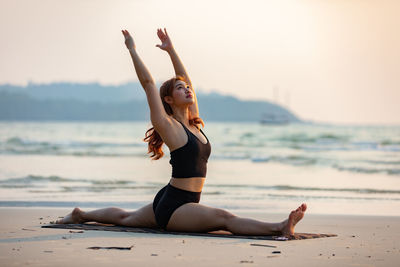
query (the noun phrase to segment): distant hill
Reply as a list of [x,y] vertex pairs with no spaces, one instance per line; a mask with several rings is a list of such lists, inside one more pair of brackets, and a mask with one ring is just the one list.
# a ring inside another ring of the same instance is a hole
[[[88,84],[64,83],[55,83],[51,84],[30,84],[24,87],[9,85],[0,85],[0,120],[83,120],[102,121],[149,120],[149,110],[145,94],[139,83],[130,83],[118,86],[103,86],[96,83]],[[197,95],[199,102],[200,115],[204,120],[215,121],[259,121],[264,113],[287,117],[289,121],[296,122],[301,120],[285,108],[267,101],[248,101],[240,100],[232,96],[227,96],[216,93],[205,94],[198,90]]]
[[45,100],[60,100],[71,99],[89,102],[108,103],[123,102],[129,100],[142,100],[146,97],[140,83],[132,83],[134,82],[116,86],[104,86],[97,83],[61,83],[39,84],[35,84],[29,83],[28,86],[0,85],[0,91],[25,93],[35,99]]

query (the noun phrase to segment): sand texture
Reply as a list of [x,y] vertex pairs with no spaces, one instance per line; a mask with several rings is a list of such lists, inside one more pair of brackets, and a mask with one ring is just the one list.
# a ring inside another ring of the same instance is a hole
[[[70,266],[74,265],[91,266],[158,266],[192,266],[264,266],[268,265],[279,266],[397,266],[400,259],[400,217],[337,216],[331,215],[307,215],[297,227],[296,232],[337,234],[337,237],[296,240],[285,242],[269,240],[257,240],[157,234],[122,232],[40,228],[45,224],[68,213],[71,209],[29,208],[0,208],[1,223],[0,232],[0,266]],[[273,222],[285,218],[284,214],[254,214],[239,214],[240,215]]]

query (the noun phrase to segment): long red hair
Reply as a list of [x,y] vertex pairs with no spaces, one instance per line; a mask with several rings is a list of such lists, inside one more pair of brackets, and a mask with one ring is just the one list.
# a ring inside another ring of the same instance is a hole
[[[148,154],[151,154],[150,157],[153,160],[157,160],[163,157],[164,153],[162,149],[163,141],[161,137],[156,130],[152,127],[146,131],[144,141],[148,143]],[[176,76],[166,81],[161,85],[160,90],[160,96],[165,110],[168,115],[172,115],[173,111],[169,104],[164,100],[164,96],[172,96],[172,94],[176,80],[185,81],[184,77],[180,76]],[[189,124],[197,126],[197,124],[201,124],[204,128],[204,123],[202,119],[198,117],[192,118],[189,113],[190,118],[189,119]]]

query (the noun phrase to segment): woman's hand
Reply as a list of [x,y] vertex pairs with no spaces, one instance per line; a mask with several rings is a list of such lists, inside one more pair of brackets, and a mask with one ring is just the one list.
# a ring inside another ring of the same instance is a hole
[[130,34],[127,30],[122,30],[122,32],[125,38],[125,44],[128,50],[135,49],[136,49],[136,46],[133,39]]
[[160,29],[157,30],[157,34],[162,43],[161,45],[157,44],[156,47],[158,47],[163,50],[168,52],[169,51],[174,48],[166,30],[166,28],[164,28],[164,32]]

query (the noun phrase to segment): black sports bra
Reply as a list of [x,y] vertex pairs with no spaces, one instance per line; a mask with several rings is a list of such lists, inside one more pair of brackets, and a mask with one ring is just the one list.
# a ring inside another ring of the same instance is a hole
[[186,128],[184,124],[180,122],[186,132],[188,137],[188,141],[185,145],[174,150],[170,152],[171,158],[169,162],[172,166],[172,177],[177,178],[204,177],[206,177],[207,167],[207,162],[211,152],[211,146],[209,141],[200,128],[200,132],[205,136],[207,140],[206,144],[202,143],[190,130]]

